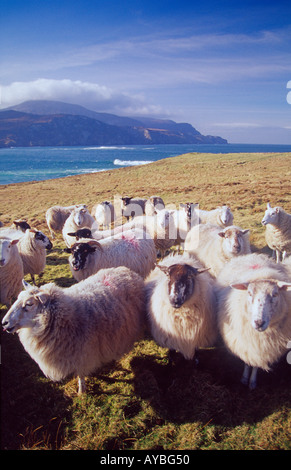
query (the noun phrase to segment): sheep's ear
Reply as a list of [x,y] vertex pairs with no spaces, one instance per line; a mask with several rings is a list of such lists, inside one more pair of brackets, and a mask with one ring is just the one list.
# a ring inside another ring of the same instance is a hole
[[169,271],[168,267],[157,264],[156,266],[163,272],[167,275],[168,275]]
[[242,235],[248,234],[247,233],[251,230],[247,229],[242,231]]
[[69,232],[71,233],[67,233],[67,235],[72,237],[76,237],[76,232],[72,233],[74,232]]
[[65,248],[64,247],[63,252],[68,253],[72,253],[72,249],[70,248]]
[[280,290],[288,291],[291,290],[291,283],[287,283],[282,281],[277,281],[277,284]]
[[46,293],[40,291],[40,292],[34,295],[34,296],[36,299],[37,300],[43,305],[46,303],[49,297],[50,296]]
[[97,248],[99,251],[103,251],[103,248],[101,244],[96,240],[91,240],[87,242],[90,247],[96,250]]
[[271,209],[271,206],[269,202],[267,204],[267,209]]
[[212,268],[199,268],[201,269],[197,269],[196,274],[198,274],[196,275],[201,274],[210,270]]
[[248,288],[249,283],[239,283],[235,284],[231,284],[230,287],[234,289],[241,290],[247,290]]
[[11,243],[11,245],[14,245],[18,243],[19,241],[19,239],[15,239],[17,240],[12,240]]
[[23,279],[22,282],[22,284],[25,290],[31,290],[32,286],[27,282]]
[[225,232],[221,231],[223,232],[219,232],[218,235],[223,238],[225,238]]

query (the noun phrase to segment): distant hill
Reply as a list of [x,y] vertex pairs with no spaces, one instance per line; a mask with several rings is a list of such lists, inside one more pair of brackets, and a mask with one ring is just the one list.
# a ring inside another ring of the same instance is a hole
[[99,113],[80,106],[56,101],[35,100],[26,102],[0,111],[0,147],[23,146],[75,146],[98,145],[122,145],[145,144],[226,144],[226,140],[217,136],[204,136],[188,123],[177,123],[171,120],[166,120],[143,117],[139,118],[123,117],[107,113]]

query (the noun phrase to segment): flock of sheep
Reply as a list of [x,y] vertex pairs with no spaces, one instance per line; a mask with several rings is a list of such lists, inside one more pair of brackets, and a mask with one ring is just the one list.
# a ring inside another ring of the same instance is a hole
[[[179,209],[167,209],[161,197],[153,196],[148,199],[123,197],[119,207],[107,201],[97,204],[90,213],[86,205],[82,204],[68,207],[54,206],[47,211],[46,218],[51,238],[55,238],[57,232],[62,232],[72,276],[77,282],[67,289],[51,283],[36,287],[34,275],[44,271],[46,251],[53,246],[47,236],[31,227],[25,222],[15,221],[13,226],[0,228],[0,302],[10,308],[2,321],[3,328],[9,333],[18,333],[21,343],[46,376],[57,382],[71,375],[79,377],[79,394],[85,391],[85,378],[103,365],[119,359],[133,348],[135,342],[143,338],[146,331],[161,346],[181,353],[187,361],[194,359],[197,349],[214,346],[221,338],[229,351],[241,359],[245,365],[242,380],[251,389],[255,388],[258,367],[267,371],[287,352],[291,336],[291,257],[286,256],[291,253],[291,215],[279,207],[272,208],[269,203],[261,223],[266,226],[266,241],[274,253],[275,259],[251,250],[249,231],[234,225],[232,212],[228,206],[221,206],[212,211],[200,210],[198,204],[181,204]],[[32,276],[32,285],[22,279],[27,273]]]

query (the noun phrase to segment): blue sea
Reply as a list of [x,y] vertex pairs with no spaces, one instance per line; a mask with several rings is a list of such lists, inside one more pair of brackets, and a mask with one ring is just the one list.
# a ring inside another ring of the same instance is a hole
[[87,173],[94,173],[128,166],[143,165],[163,159],[176,156],[190,152],[213,153],[270,152],[291,152],[291,145],[234,144],[210,145],[185,144],[181,145],[167,144],[169,145],[140,145],[97,147],[39,147],[17,148],[0,149],[0,185],[16,183],[52,179]]

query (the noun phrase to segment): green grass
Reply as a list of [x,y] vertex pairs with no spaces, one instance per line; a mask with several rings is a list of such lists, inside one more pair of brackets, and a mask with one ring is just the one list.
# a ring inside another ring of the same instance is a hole
[[[243,365],[239,359],[229,354],[221,343],[214,347],[200,351],[200,361],[198,367],[187,363],[177,356],[173,363],[169,362],[168,351],[160,347],[148,336],[136,345],[134,350],[117,363],[108,365],[87,379],[88,393],[80,398],[77,394],[77,381],[72,376],[60,383],[54,383],[44,377],[38,367],[24,350],[17,336],[1,332],[2,363],[1,378],[1,449],[90,450],[188,450],[192,449],[231,450],[290,449],[291,421],[291,369],[284,356],[270,373],[258,372],[258,388],[251,392],[239,383]],[[255,249],[268,253],[264,237],[264,229],[260,223],[268,200],[273,204],[281,204],[290,214],[291,210],[290,179],[290,154],[257,154],[223,155],[190,154],[141,167],[121,169],[104,173],[29,184],[2,186],[1,191],[1,218],[7,225],[15,218],[26,217],[30,223],[48,233],[45,223],[45,210],[55,203],[66,204],[83,201],[90,205],[105,199],[112,199],[116,194],[148,196],[159,193],[168,204],[190,201],[200,203],[201,208],[210,209],[221,203],[229,203],[233,209],[235,223],[251,230],[251,239]],[[48,254],[45,272],[39,283],[55,282],[64,288],[74,283],[70,272],[62,238],[58,236],[52,251]],[[8,310],[1,305],[1,319]]]

